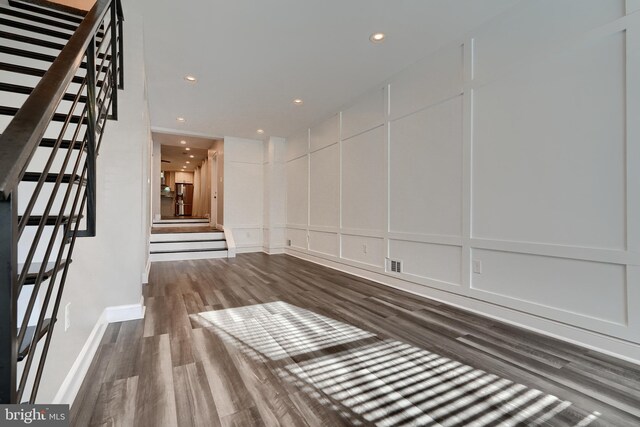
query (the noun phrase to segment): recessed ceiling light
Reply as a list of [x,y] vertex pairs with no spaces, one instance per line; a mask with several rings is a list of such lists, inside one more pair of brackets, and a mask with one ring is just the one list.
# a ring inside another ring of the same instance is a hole
[[303,100],[298,98],[297,98],[293,100],[293,103],[296,105],[301,105],[303,104]]
[[184,117],[177,117],[176,121],[177,120],[179,122],[184,122],[186,121]]
[[186,161],[187,164],[190,164],[190,161]]
[[192,158],[196,157],[193,155],[188,156],[191,158]]
[[191,75],[186,75],[185,78],[188,82],[194,83],[198,80],[197,79],[195,76]]
[[187,142],[185,140],[181,140],[180,143],[180,144],[185,145]]
[[190,148],[188,147],[185,148],[186,151],[190,151]]
[[385,34],[380,32],[376,32],[378,33],[374,33],[369,37],[370,41],[374,43],[381,43],[385,38]]
[[262,129],[258,129],[257,132],[259,134],[264,134],[264,130]]

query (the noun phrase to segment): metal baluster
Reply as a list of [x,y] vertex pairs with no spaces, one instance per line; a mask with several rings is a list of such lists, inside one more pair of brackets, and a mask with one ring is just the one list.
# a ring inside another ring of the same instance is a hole
[[111,19],[110,23],[111,29],[111,61],[110,65],[111,69],[111,86],[117,89],[112,92],[112,118],[117,121],[118,118],[118,90],[117,90],[118,85],[117,81],[118,75],[118,37],[117,33],[118,27],[117,10],[117,5],[116,0],[113,0],[111,7]]
[[118,69],[118,89],[124,89],[124,40],[123,29],[124,15],[122,7],[121,0],[114,0],[117,7],[118,25],[118,47],[117,51]]
[[17,190],[14,190],[7,199],[0,199],[0,258],[1,262],[0,267],[0,404],[16,403],[17,395],[16,385],[17,369],[17,296],[16,292],[17,274]]
[[87,231],[80,234],[86,236],[92,237],[96,235],[96,125],[97,121],[96,112],[96,81],[95,52],[96,41],[94,35],[87,49],[87,60],[88,68],[91,72],[87,71],[87,116],[88,120],[87,129],[87,203]]

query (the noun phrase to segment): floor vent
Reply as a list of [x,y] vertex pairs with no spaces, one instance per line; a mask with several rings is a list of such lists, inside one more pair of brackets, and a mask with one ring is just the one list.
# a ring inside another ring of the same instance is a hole
[[387,266],[387,270],[391,272],[400,273],[402,272],[402,262],[398,260],[394,260],[388,259]]

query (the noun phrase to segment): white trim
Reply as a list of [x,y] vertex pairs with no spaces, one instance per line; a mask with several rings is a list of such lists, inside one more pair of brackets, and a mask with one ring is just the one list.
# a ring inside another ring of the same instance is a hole
[[141,297],[140,303],[136,304],[107,307],[104,311],[106,322],[109,323],[122,322],[126,321],[143,319],[145,311],[144,301],[144,297]]
[[152,132],[162,133],[174,135],[183,135],[203,138],[208,139],[214,139],[218,140],[220,139],[224,139],[224,136],[220,135],[216,135],[196,132],[193,132],[180,129],[152,126],[151,129]]
[[174,252],[156,253],[150,255],[152,262],[180,261],[193,260],[211,259],[228,258],[228,250],[212,249],[214,250],[207,250],[191,252],[191,251]]
[[148,284],[150,271],[151,265],[150,257],[147,257],[147,261],[146,263],[145,270],[142,275],[142,284]]
[[419,296],[437,301],[512,325],[566,342],[590,349],[640,365],[640,345],[628,341],[558,322],[528,313],[497,305],[466,296],[388,276],[362,268],[323,258],[301,251],[297,251],[286,248],[285,254],[321,265]]
[[235,252],[238,253],[249,253],[260,252],[264,252],[264,250],[263,246],[253,245],[249,245],[245,246],[237,246]]
[[95,325],[81,350],[51,403],[54,404],[67,404],[72,405],[79,390],[101,341],[108,324],[106,320],[106,309],[101,315]]
[[284,254],[286,253],[284,247],[274,247],[270,248],[266,247],[263,247],[262,252],[269,255]]
[[224,232],[225,239],[227,243],[227,257],[230,258],[234,258],[236,255],[236,245],[232,230],[230,227],[222,227]]
[[54,398],[51,404],[67,404],[72,405],[87,373],[109,323],[120,322],[131,320],[135,320],[144,318],[145,308],[143,302],[143,297],[141,297],[141,302],[137,304],[107,307],[103,311],[98,319],[84,345],[66,376]]

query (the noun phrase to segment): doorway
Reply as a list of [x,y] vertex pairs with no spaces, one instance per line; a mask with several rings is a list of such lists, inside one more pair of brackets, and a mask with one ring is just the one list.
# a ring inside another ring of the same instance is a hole
[[222,223],[218,215],[222,201],[219,195],[222,185],[222,179],[217,175],[221,172],[218,164],[221,157],[218,152],[222,147],[222,140],[198,138],[190,136],[152,132],[154,147],[153,152],[154,162],[154,179],[152,195],[153,199],[153,216],[155,224],[168,221],[209,223],[214,227]]

